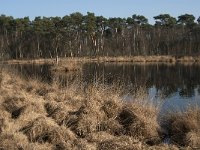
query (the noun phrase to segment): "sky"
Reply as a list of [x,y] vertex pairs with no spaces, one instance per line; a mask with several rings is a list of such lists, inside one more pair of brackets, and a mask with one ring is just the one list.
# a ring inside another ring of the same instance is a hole
[[197,18],[200,16],[200,0],[0,0],[0,14],[4,14],[9,16],[13,16],[15,18],[23,18],[21,17],[29,16],[31,20],[38,16],[54,17],[57,16],[62,17],[70,14],[74,12],[80,12],[85,15],[88,12],[93,12],[97,15],[101,15],[108,18],[111,17],[129,17],[135,14],[139,15],[143,15],[148,18],[150,23],[153,25],[154,21],[153,17],[157,15],[167,13],[174,17],[176,17],[185,14],[185,13],[192,14]]

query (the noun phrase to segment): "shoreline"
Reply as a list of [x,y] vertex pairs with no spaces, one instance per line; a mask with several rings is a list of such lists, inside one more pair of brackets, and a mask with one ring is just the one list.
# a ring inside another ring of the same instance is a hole
[[[179,56],[181,57],[169,56],[164,55],[162,56],[133,56],[129,57],[127,56],[121,57],[123,56],[115,57],[97,57],[93,58],[85,57],[77,57],[69,58],[71,57],[63,58],[59,58],[59,62],[80,62],[84,63],[91,62],[122,62],[141,63],[167,63],[171,64],[176,63],[200,63],[200,56]],[[25,59],[21,60],[12,59],[10,60],[2,61],[3,64],[42,64],[46,63],[48,64],[52,64],[56,63],[56,59],[52,58],[47,58],[49,59],[33,59],[29,60]]]

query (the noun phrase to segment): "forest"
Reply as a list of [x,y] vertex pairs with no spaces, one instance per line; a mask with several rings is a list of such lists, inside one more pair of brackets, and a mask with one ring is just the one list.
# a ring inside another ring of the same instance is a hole
[[145,56],[154,55],[191,56],[200,54],[200,16],[197,20],[192,14],[187,14],[181,15],[176,18],[171,16],[168,14],[161,14],[154,17],[155,22],[153,25],[148,23],[148,19],[144,16],[135,14],[130,17],[124,18],[117,17],[111,18],[106,18],[102,16],[96,16],[94,13],[88,12],[86,16],[78,12],[62,17],[35,17],[35,19],[31,20],[27,17],[21,18],[15,18],[11,16],[1,15],[0,18],[0,57],[4,59],[32,59],[43,58],[68,57],[91,57],[108,56],[112,57],[119,56]]

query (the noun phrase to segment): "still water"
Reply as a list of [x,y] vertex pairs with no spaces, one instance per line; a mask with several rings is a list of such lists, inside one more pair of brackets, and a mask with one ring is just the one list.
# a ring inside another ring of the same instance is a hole
[[149,100],[156,101],[154,100],[159,100],[163,101],[163,108],[171,109],[175,108],[184,109],[189,105],[200,105],[200,64],[172,64],[146,64],[116,63],[85,63],[83,67],[82,71],[66,73],[54,73],[49,70],[51,66],[46,64],[42,65],[35,65],[31,64],[27,65],[16,65],[12,66],[25,78],[35,78],[51,84],[55,79],[60,82],[63,86],[67,86],[72,82],[77,80],[87,84],[94,83],[110,85],[113,85],[113,83],[117,83],[116,85],[124,88],[127,92],[123,98],[128,100],[132,98],[131,94],[137,92],[138,87],[140,87],[147,93]]

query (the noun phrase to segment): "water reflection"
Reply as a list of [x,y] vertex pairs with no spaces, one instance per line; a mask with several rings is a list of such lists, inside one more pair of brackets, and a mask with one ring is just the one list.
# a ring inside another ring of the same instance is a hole
[[161,96],[166,102],[170,101],[171,105],[175,99],[174,105],[180,105],[180,102],[183,103],[186,101],[200,101],[200,65],[196,64],[192,65],[188,65],[178,64],[174,65],[164,64],[136,64],[124,63],[120,64],[110,63],[88,63],[83,66],[83,68],[81,72],[72,73],[68,74],[52,73],[50,70],[50,65],[14,65],[13,67],[17,69],[20,73],[22,75],[27,78],[36,78],[51,84],[55,79],[61,83],[62,83],[62,86],[66,86],[75,80],[78,80],[88,84],[97,82],[101,84],[109,84],[117,83],[117,85],[121,85],[128,91],[137,92],[138,87],[142,87],[148,94],[151,99],[156,99]]
[[66,86],[76,80],[80,80],[80,76],[81,76],[80,72],[72,72],[66,73],[52,72],[51,70],[51,66],[53,65],[47,64],[16,64],[18,65],[14,64],[16,65],[11,65],[9,66],[12,70],[17,72],[17,74],[18,74],[24,78],[28,80],[29,79],[36,79],[43,82],[51,84],[54,82],[58,82],[61,86]]
[[14,65],[10,65],[6,66],[8,67],[21,76],[26,79],[35,79],[48,83],[52,83],[53,80],[52,75],[50,71],[50,69],[51,65],[45,64],[41,65],[37,64],[15,64]]
[[152,64],[148,65],[134,64],[119,64],[121,65],[113,64],[97,64],[86,64],[84,68],[85,72],[83,74],[83,78],[89,82],[93,82],[94,79],[98,79],[98,81],[109,84],[109,83],[118,82],[123,84],[133,89],[139,86],[146,87],[146,91],[149,91],[153,87],[156,89],[155,94],[161,93],[166,98],[173,97],[174,94],[178,94],[181,98],[190,98],[195,96],[195,89],[200,94],[200,66],[198,65],[190,65],[188,66],[180,64],[175,65],[161,64]]

